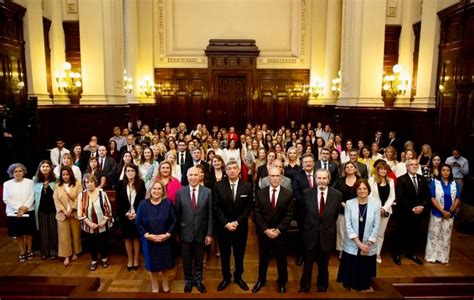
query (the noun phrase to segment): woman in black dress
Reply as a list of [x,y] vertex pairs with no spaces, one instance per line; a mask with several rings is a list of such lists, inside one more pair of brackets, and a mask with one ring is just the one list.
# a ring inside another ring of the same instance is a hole
[[121,235],[124,240],[128,258],[127,269],[129,272],[132,268],[136,270],[139,268],[139,262],[140,244],[139,235],[135,225],[136,213],[138,209],[140,201],[144,200],[146,191],[144,182],[140,178],[137,166],[129,162],[124,168],[125,174],[123,180],[119,180],[116,190],[116,195],[118,214],[118,218],[121,228]]
[[166,196],[166,190],[164,184],[160,181],[154,181],[150,188],[150,199],[145,200],[140,203],[136,219],[136,225],[141,239],[144,258],[145,258],[145,267],[150,273],[150,277],[152,285],[152,292],[159,292],[158,281],[158,275],[162,275],[162,291],[166,293],[170,292],[168,277],[168,270],[172,269],[174,265],[171,254],[170,239],[176,223],[176,216],[175,209],[173,205]]

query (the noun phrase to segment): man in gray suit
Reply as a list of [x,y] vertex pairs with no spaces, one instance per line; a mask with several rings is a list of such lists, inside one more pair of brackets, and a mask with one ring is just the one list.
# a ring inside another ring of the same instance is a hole
[[178,235],[180,239],[183,263],[183,268],[185,280],[184,293],[190,293],[194,284],[201,294],[206,292],[206,288],[202,282],[203,276],[203,259],[205,246],[212,243],[213,222],[212,215],[212,193],[210,189],[199,185],[199,177],[200,171],[197,167],[192,167],[187,170],[188,185],[177,191],[176,196],[176,203]]
[[[284,172],[284,166],[282,161],[278,159],[277,159],[272,163],[272,167],[276,167],[280,169],[282,175],[280,179],[280,184],[281,186],[287,188],[291,193],[292,191],[292,184],[291,179],[285,176],[283,176]],[[268,175],[261,180],[260,187],[262,189],[268,186],[270,186],[270,180]]]

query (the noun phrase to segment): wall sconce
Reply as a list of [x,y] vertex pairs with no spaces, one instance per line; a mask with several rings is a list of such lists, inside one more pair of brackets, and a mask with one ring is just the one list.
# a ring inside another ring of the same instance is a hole
[[20,94],[23,89],[25,85],[24,81],[19,81],[17,78],[16,80],[12,80],[12,90],[14,94]]
[[73,72],[71,64],[69,62],[65,62],[62,66],[63,70],[55,72],[55,78],[57,85],[59,93],[66,93],[70,98],[78,98],[82,91],[81,73],[77,72]]
[[448,76],[442,76],[441,79],[440,83],[438,87],[438,89],[440,93],[444,93],[446,88],[446,82],[450,80],[450,77]]
[[388,105],[393,104],[398,94],[399,95],[405,95],[408,88],[409,81],[407,76],[401,73],[402,69],[400,65],[397,64],[393,66],[393,74],[389,75],[385,75],[383,79],[383,90],[382,94],[386,103],[388,102]]
[[[168,83],[170,82],[162,84],[157,84],[156,87],[156,93],[161,96],[170,96],[175,95],[178,89],[178,87],[176,84]],[[187,90],[189,94],[191,93],[192,89],[187,87],[186,91]]]
[[339,94],[341,89],[341,72],[339,69],[338,74],[338,76],[334,79],[332,80],[331,85],[331,90],[334,96],[335,95],[336,97],[340,95]]
[[306,84],[305,89],[307,90],[306,94],[308,95],[308,98],[313,98],[317,99],[320,95],[323,95],[324,89],[324,82],[317,80],[308,87]]
[[139,86],[139,90],[140,94],[146,95],[146,97],[150,97],[152,95],[156,92],[155,84],[149,77],[145,77],[145,79],[141,81],[140,80],[138,84]]
[[131,94],[133,90],[133,78],[129,76],[127,76],[127,73],[125,69],[124,72],[124,78],[123,76],[124,84],[124,90],[126,94]]

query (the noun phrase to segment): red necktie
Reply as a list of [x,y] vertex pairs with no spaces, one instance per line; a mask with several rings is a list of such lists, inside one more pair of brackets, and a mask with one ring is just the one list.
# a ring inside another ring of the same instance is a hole
[[196,191],[195,187],[193,190],[192,188],[192,206],[193,210],[196,210],[197,204],[195,193],[195,189]]
[[271,209],[274,210],[276,205],[276,196],[275,198],[276,189],[273,189],[273,191],[271,201]]
[[313,179],[311,175],[307,175],[308,183],[310,188],[314,187],[313,186]]
[[324,205],[325,207],[324,198],[324,192],[321,192],[320,202],[319,205],[320,215],[322,215],[324,211]]

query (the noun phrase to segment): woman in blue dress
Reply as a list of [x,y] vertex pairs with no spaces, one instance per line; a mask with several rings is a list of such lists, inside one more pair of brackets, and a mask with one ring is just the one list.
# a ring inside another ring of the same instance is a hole
[[152,292],[159,292],[158,280],[158,276],[162,275],[162,292],[167,293],[170,291],[168,277],[168,271],[174,267],[174,263],[172,259],[170,241],[176,222],[176,215],[174,206],[166,196],[166,189],[162,182],[158,181],[154,181],[150,188],[150,198],[140,202],[136,219],[137,228],[141,239],[143,252],[145,261],[145,267],[150,273],[150,277],[152,285]]

